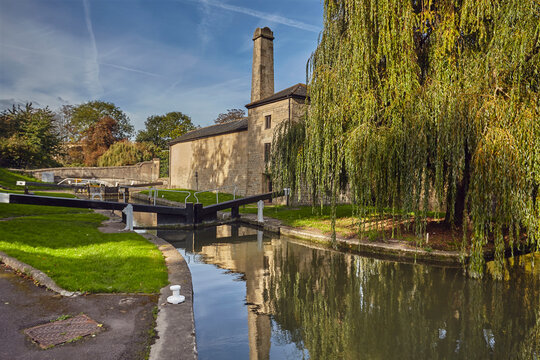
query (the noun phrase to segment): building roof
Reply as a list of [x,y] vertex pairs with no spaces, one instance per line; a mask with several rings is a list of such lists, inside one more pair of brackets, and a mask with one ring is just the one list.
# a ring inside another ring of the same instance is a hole
[[307,89],[305,84],[299,83],[292,86],[263,99],[256,101],[246,105],[247,109],[279,101],[284,99],[291,98],[306,99],[307,95]]
[[248,126],[248,118],[242,118],[242,119],[231,121],[226,123],[209,126],[193,130],[169,142],[169,145],[173,145],[177,143],[185,142],[208,137],[226,134],[230,133],[243,131],[247,130]]

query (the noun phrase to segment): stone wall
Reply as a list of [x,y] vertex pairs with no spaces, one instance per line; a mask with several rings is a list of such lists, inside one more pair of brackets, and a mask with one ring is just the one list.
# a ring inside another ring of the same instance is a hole
[[[271,144],[276,126],[280,123],[287,120],[291,117],[292,121],[297,121],[303,116],[305,106],[303,102],[294,98],[290,98],[276,102],[259,106],[248,110],[249,117],[248,130],[248,136],[249,150],[247,160],[247,174],[246,195],[253,195],[268,191],[267,178],[268,169],[264,158],[265,144]],[[271,128],[265,129],[265,116],[271,115]]]
[[97,167],[74,167],[52,168],[29,170],[24,171],[29,174],[38,179],[42,179],[42,174],[52,172],[56,181],[61,179],[70,178],[98,179],[108,181],[112,183],[118,182],[122,184],[155,182],[159,179],[160,167],[160,159],[153,159],[155,160],[142,162],[135,165],[129,166]]
[[223,191],[233,193],[233,185],[237,185],[237,194],[245,195],[247,167],[247,154],[248,150],[247,131],[242,131],[209,137],[175,144],[170,147],[170,187],[175,188],[206,190],[224,187],[228,187]]

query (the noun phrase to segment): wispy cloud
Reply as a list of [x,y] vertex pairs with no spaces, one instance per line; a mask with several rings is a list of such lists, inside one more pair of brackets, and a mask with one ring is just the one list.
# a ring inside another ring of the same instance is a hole
[[209,32],[210,22],[211,24],[210,16],[210,12],[209,5],[204,2],[201,3],[201,8],[203,15],[202,19],[198,26],[199,34],[203,46],[204,46],[209,42],[211,37]]
[[85,21],[88,32],[90,38],[91,52],[90,61],[87,62],[87,71],[88,83],[91,92],[95,98],[99,97],[103,93],[103,88],[101,84],[99,79],[100,69],[99,70],[98,51],[92,24],[90,9],[89,5],[88,0],[83,0],[84,9],[85,17]]
[[[262,19],[268,21],[285,25],[307,31],[316,33],[320,32],[321,29],[316,26],[292,19],[275,14],[263,12],[244,7],[237,6],[228,4],[222,2],[211,0],[202,0],[199,2],[208,5],[226,10],[243,14]],[[198,2],[200,1],[194,0],[187,0],[193,2]]]
[[[51,56],[66,59],[74,60],[78,60],[83,62],[88,60],[86,58],[70,55],[65,54],[52,51],[45,51],[33,49],[28,48],[6,43],[2,43],[0,47],[4,47],[10,49],[20,50],[26,52],[41,55]],[[166,76],[151,72],[129,67],[111,63],[101,61],[97,61],[97,65],[106,66],[126,71],[145,75],[153,77],[166,78]]]

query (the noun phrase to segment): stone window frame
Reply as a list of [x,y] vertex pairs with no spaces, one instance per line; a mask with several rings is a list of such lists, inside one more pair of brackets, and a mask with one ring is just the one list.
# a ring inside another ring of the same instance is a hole
[[272,115],[270,114],[265,114],[264,117],[264,130],[272,128],[271,127],[271,119]]

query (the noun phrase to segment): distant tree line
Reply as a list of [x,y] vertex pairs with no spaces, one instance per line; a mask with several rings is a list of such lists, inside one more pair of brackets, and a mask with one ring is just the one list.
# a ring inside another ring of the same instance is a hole
[[65,105],[56,113],[48,108],[38,108],[29,103],[24,106],[15,106],[0,113],[0,167],[28,168],[66,166],[108,166],[129,165],[159,157],[162,161],[162,176],[168,176],[168,142],[173,139],[195,128],[189,116],[179,112],[171,112],[164,115],[153,115],[147,118],[144,129],[136,133],[136,142],[129,141],[135,134],[134,128],[129,118],[122,110],[112,103],[101,101],[92,101],[77,105]]

